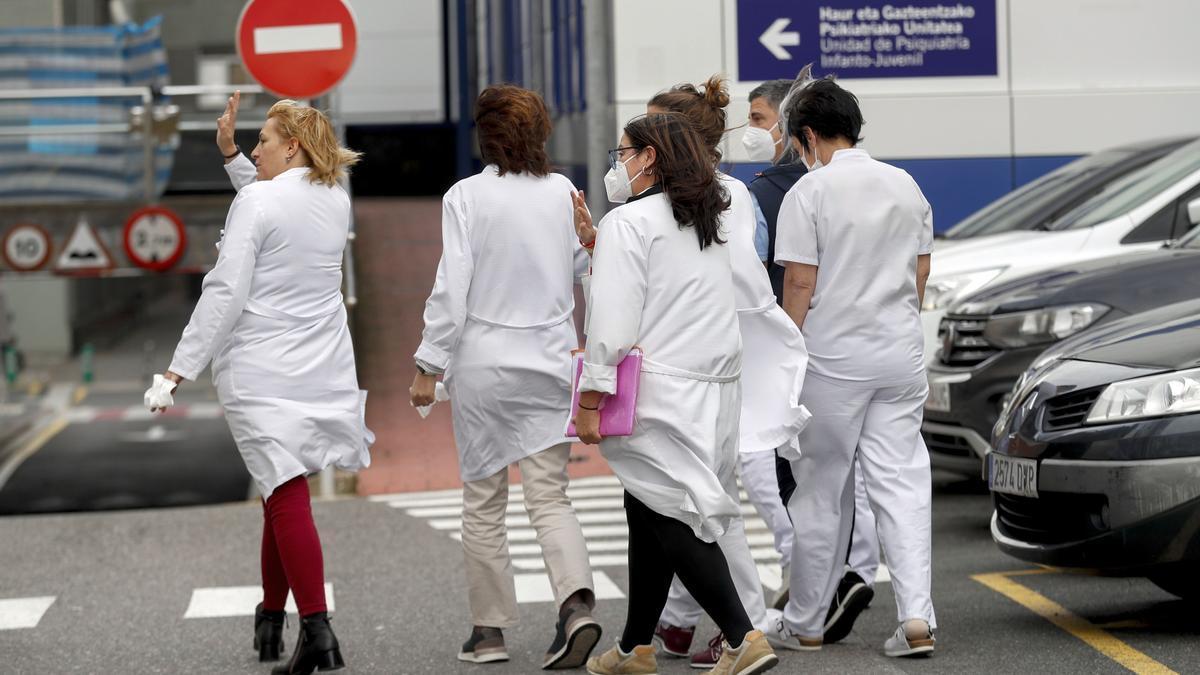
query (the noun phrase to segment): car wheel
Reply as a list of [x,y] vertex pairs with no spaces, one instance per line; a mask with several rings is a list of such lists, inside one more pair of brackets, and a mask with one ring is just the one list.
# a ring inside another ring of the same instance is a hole
[[1148,576],[1149,580],[1160,588],[1178,597],[1188,600],[1200,600],[1200,579],[1193,574],[1186,573],[1182,570],[1171,570],[1154,573]]

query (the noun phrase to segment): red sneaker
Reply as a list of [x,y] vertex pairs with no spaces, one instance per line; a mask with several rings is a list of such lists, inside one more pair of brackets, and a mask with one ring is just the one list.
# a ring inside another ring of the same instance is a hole
[[687,658],[694,637],[695,627],[686,628],[673,626],[665,623],[660,623],[656,629],[654,639],[662,653],[669,656],[679,658]]
[[713,639],[709,641],[707,648],[692,655],[690,662],[691,667],[697,669],[712,669],[720,661],[723,651],[724,645],[723,633],[718,633]]

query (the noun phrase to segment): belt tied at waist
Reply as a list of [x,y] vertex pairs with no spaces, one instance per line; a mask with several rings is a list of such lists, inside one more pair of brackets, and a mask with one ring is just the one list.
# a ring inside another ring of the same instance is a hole
[[716,383],[727,383],[734,382],[740,379],[741,372],[740,368],[736,373],[728,375],[714,375],[690,371],[654,361],[643,357],[642,372],[683,378],[700,381]]
[[519,330],[525,330],[545,328],[556,326],[570,319],[573,315],[574,307],[572,307],[563,314],[547,321],[533,324],[521,325],[508,324],[480,317],[472,313],[468,312],[466,316],[470,320],[484,325],[501,328]]

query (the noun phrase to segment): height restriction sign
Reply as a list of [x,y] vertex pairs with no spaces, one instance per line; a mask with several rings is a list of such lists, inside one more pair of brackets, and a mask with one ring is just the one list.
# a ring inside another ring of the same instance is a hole
[[355,55],[357,43],[356,23],[352,12],[344,0],[250,0],[243,9],[237,25],[236,38],[240,58],[250,74],[268,90],[297,100],[319,96],[335,86],[349,71]]
[[129,260],[139,267],[159,272],[165,271],[175,265],[183,255],[186,244],[186,232],[183,222],[177,214],[168,208],[157,206],[148,206],[135,211],[126,222],[123,233],[124,249]]

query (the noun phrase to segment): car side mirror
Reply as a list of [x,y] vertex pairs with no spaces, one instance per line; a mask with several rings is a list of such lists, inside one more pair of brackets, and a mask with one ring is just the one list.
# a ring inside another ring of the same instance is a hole
[[1187,208],[1188,218],[1192,226],[1200,225],[1200,198],[1197,198],[1188,203]]

